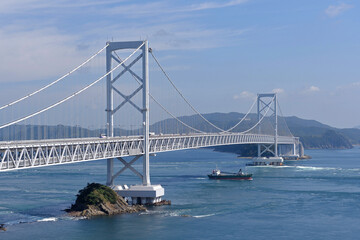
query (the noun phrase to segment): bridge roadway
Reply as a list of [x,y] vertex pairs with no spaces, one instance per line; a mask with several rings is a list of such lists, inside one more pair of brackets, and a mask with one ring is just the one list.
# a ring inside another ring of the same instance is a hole
[[[0,142],[0,171],[5,171],[54,165],[74,163],[79,162],[113,158],[131,156],[135,156],[144,154],[143,143],[143,136],[128,136],[125,137],[87,138],[35,140]],[[212,133],[210,134],[173,134],[151,135],[149,140],[150,144],[150,153],[157,153],[162,152],[215,146],[239,144],[274,144],[274,136],[269,135],[231,133]],[[278,144],[283,144],[296,146],[298,143],[298,138],[294,137],[290,137],[278,136]]]

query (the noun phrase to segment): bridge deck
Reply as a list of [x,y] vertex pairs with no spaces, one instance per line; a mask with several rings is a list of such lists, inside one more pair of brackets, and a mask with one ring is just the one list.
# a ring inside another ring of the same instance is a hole
[[[71,163],[121,157],[140,155],[144,153],[143,148],[143,136],[129,136],[127,137],[87,138],[71,139],[61,139],[39,140],[0,142],[0,171],[4,171],[45,166]],[[213,134],[197,134],[181,135],[177,134],[155,135],[150,135],[150,153],[155,153],[187,149],[216,146],[224,145],[243,144],[274,144],[274,136],[269,135],[249,134],[240,134],[236,133],[226,134],[215,133]],[[278,144],[296,144],[298,139],[294,137],[290,137],[278,136]]]

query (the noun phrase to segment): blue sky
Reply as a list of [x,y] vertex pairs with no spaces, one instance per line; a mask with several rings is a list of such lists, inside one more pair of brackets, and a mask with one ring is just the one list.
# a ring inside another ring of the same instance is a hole
[[356,103],[360,102],[360,15],[358,1],[349,0],[339,1],[282,0],[164,1],[61,0],[57,1],[37,0],[1,0],[0,6],[0,81],[3,89],[16,88],[30,83],[35,86],[54,79],[80,63],[110,40],[118,41],[148,39],[151,47],[180,89],[201,112],[226,112],[235,111],[246,112],[256,93],[269,92],[278,92],[283,115],[294,115],[304,118],[317,120],[338,127],[352,127],[360,124],[360,113]]

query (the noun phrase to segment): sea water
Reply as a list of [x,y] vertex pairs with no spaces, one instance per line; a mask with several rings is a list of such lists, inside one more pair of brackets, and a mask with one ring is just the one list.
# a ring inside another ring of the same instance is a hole
[[[163,153],[151,158],[151,180],[153,184],[161,184],[165,189],[165,199],[173,201],[171,206],[152,207],[146,212],[107,217],[96,217],[92,219],[69,218],[62,210],[70,206],[75,200],[78,190],[92,182],[104,183],[106,178],[106,160],[0,173],[0,223],[6,224],[7,232],[0,232],[0,239],[164,239],[281,239],[328,239],[359,239],[360,233],[360,149],[357,147],[349,150],[317,150],[307,151],[313,158],[308,160],[288,161],[281,167],[244,167],[249,160],[237,158],[235,154],[215,152],[209,149],[200,149]],[[223,171],[236,172],[240,169],[253,174],[253,181],[210,180],[206,177],[216,166]],[[118,184],[138,184],[141,180],[128,170],[116,180]],[[134,166],[141,171],[141,161]],[[115,165],[120,170],[121,164]]]

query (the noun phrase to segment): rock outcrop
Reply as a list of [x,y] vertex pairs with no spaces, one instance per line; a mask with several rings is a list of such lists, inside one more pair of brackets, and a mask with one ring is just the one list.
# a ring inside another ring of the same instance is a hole
[[127,213],[132,213],[147,210],[144,206],[140,205],[130,206],[126,203],[126,201],[110,188],[104,185],[97,183],[92,183],[87,185],[84,189],[80,190],[75,203],[70,208],[65,210],[70,216],[79,217],[85,217],[87,218],[95,216],[108,215],[113,215]]
[[160,206],[167,205],[171,205],[171,201],[169,200],[162,200],[162,201],[150,204],[146,204],[146,206]]

